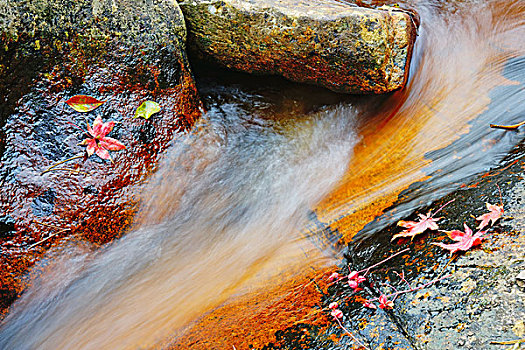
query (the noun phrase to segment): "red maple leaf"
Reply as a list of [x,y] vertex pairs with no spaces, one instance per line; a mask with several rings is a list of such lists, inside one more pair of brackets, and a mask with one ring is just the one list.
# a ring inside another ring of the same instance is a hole
[[348,284],[354,291],[358,291],[362,289],[360,288],[359,287],[359,283],[366,281],[366,279],[364,276],[358,275],[360,274],[356,271],[352,271],[348,276]]
[[449,231],[447,233],[450,238],[458,242],[458,243],[449,244],[437,243],[431,243],[449,251],[452,254],[459,251],[466,251],[475,246],[480,245],[483,237],[482,237],[487,231],[479,231],[473,235],[473,231],[464,223],[465,232],[457,230]]
[[363,306],[368,307],[366,308],[377,309],[376,305],[374,303],[367,301],[366,300],[363,304]]
[[477,228],[478,230],[483,228],[489,225],[490,221],[492,226],[502,215],[504,213],[503,206],[493,205],[487,202],[486,205],[489,212],[482,215],[475,219],[481,221]]
[[392,237],[392,241],[399,237],[411,237],[411,239],[418,234],[422,233],[428,229],[433,230],[439,230],[437,223],[441,218],[433,218],[430,211],[426,216],[422,214],[418,214],[419,218],[419,221],[407,221],[401,220],[396,224],[407,229],[395,235]]
[[381,294],[378,300],[379,300],[379,308],[384,309],[392,309],[394,305],[394,302],[388,299],[386,295],[382,294]]
[[124,149],[126,147],[120,141],[105,136],[111,132],[115,124],[114,121],[103,123],[101,117],[97,115],[92,128],[88,123],[87,127],[89,135],[93,137],[86,139],[79,144],[82,145],[86,145],[86,151],[90,157],[94,153],[102,159],[111,160],[109,153],[109,151],[115,151]]

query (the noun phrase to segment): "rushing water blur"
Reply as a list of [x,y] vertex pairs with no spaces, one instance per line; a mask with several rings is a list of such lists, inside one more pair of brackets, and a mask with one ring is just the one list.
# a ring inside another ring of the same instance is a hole
[[[62,261],[24,296],[14,312],[8,318],[2,332],[0,348],[89,349],[108,349],[151,345],[168,331],[183,326],[202,312],[220,303],[244,279],[246,274],[282,250],[297,249],[297,231],[306,221],[308,212],[332,187],[343,174],[357,138],[353,130],[353,109],[348,107],[337,107],[302,118],[286,125],[248,115],[234,104],[227,103],[210,110],[201,129],[172,147],[159,170],[144,191],[144,204],[137,228],[117,243],[89,258],[80,255],[70,261]],[[45,286],[49,279],[64,278],[58,276],[72,276],[70,281],[59,286]]]
[[[425,1],[414,4],[421,16],[421,27],[407,89],[386,97],[369,97],[356,101],[327,106],[310,113],[317,96],[294,96],[284,102],[268,92],[279,88],[258,89],[251,87],[226,90],[230,98],[209,100],[209,112],[195,131],[172,146],[158,170],[144,190],[142,207],[135,229],[122,239],[98,252],[76,246],[63,247],[51,262],[51,266],[16,303],[0,330],[0,349],[110,349],[148,347],[183,328],[239,291],[245,281],[267,265],[284,267],[291,262],[323,264],[323,258],[301,234],[314,207],[320,220],[329,223],[389,196],[395,197],[415,181],[426,180],[423,186],[415,187],[406,195],[401,212],[413,211],[416,206],[459,186],[462,181],[495,165],[522,137],[521,133],[490,130],[487,125],[492,122],[502,124],[518,122],[524,118],[525,6],[522,1]],[[221,97],[220,84],[207,94]],[[389,224],[378,220],[376,226]],[[283,89],[301,89],[284,85]]]
[[515,124],[525,118],[525,71],[525,45],[522,39],[525,35],[525,1],[416,1],[402,6],[416,8],[421,17],[421,25],[417,41],[407,88],[382,101],[378,99],[360,108],[358,126],[360,141],[357,145],[347,173],[338,188],[326,198],[316,210],[319,219],[344,235],[347,241],[386,208],[396,203],[396,207],[367,226],[362,235],[378,230],[398,218],[410,214],[418,206],[425,205],[458,187],[473,175],[496,165],[523,136],[522,132],[506,132],[489,128],[489,124]]

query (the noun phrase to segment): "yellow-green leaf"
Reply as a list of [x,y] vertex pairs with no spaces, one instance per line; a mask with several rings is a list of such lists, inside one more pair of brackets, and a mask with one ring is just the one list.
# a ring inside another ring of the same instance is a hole
[[66,105],[67,104],[77,112],[89,112],[97,108],[106,101],[100,101],[90,96],[84,95],[75,95],[66,101]]
[[149,119],[153,114],[158,113],[161,109],[160,105],[157,103],[153,101],[145,101],[140,105],[136,111],[134,118],[142,117],[146,119]]

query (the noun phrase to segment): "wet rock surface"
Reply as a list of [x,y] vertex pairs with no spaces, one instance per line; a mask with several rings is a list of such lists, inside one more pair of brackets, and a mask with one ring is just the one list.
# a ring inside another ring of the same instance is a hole
[[416,31],[414,19],[406,12],[390,7],[379,10],[358,7],[351,4],[328,0],[314,2],[290,0],[284,1],[254,1],[238,0],[218,1],[188,0],[180,3],[188,26],[190,48],[200,56],[232,69],[259,74],[277,74],[293,81],[320,85],[339,92],[356,93],[383,93],[402,88],[406,81]]
[[[67,50],[49,44],[44,36],[29,37],[23,33],[19,35],[2,37],[8,48],[6,56],[0,56],[3,75],[0,84],[7,103],[0,105],[0,113],[6,137],[2,136],[0,239],[2,246],[2,287],[0,299],[6,307],[23,288],[20,277],[46,249],[60,238],[77,234],[97,243],[103,243],[122,233],[130,223],[129,216],[134,210],[133,197],[136,188],[154,168],[158,155],[173,138],[173,134],[191,127],[198,103],[186,64],[181,64],[181,69],[167,70],[153,50],[143,56],[129,54],[138,44],[123,44],[123,51],[112,50],[124,42],[112,43],[110,34],[101,57],[91,55],[91,40],[87,50],[75,39]],[[411,241],[390,242],[390,237],[400,230],[393,226],[372,237],[350,245],[346,262],[359,269],[368,266],[407,246],[413,250],[374,273],[370,280],[377,282],[358,295],[376,297],[386,274],[396,287],[401,283],[393,271],[403,271],[412,283],[424,283],[440,275],[453,274],[448,279],[429,288],[397,298],[393,311],[369,310],[362,307],[362,301],[345,285],[328,287],[324,294],[323,307],[335,300],[341,301],[345,317],[345,326],[373,349],[399,348],[410,349],[500,348],[492,342],[523,339],[523,237],[524,217],[521,200],[523,191],[521,149],[515,155],[517,162],[509,161],[502,170],[489,174],[431,206],[433,210],[453,197],[457,201],[444,210],[443,229],[459,228],[464,220],[474,227],[472,216],[485,212],[484,201],[499,202],[499,194],[495,182],[501,186],[506,214],[514,218],[500,221],[489,233],[483,245],[450,262],[448,254],[429,243],[445,239],[442,233],[425,234]],[[59,171],[41,175],[41,171],[54,162],[84,152],[77,144],[86,136],[66,122],[73,122],[85,128],[85,116],[91,123],[96,115],[122,122],[109,135],[126,143],[127,150],[112,154],[116,164],[107,163],[94,157],[73,163],[75,171]],[[354,342],[333,323],[328,323],[329,331],[306,322],[275,334],[276,342],[265,345],[265,349],[284,348],[337,349],[354,347]],[[72,111],[63,102],[76,93],[92,94],[108,102],[94,112],[84,115]],[[142,99],[154,99],[163,105],[162,113],[147,121],[129,119]],[[326,310],[315,309],[327,318],[331,317]],[[3,6],[0,11],[13,11],[13,7]],[[429,208],[417,211],[425,214]]]
[[[445,233],[441,232],[424,233],[413,240],[403,239],[390,242],[391,237],[400,231],[400,227],[392,226],[358,242],[349,245],[341,273],[347,275],[349,271],[363,269],[407,247],[411,249],[376,269],[370,274],[363,290],[356,293],[343,281],[326,287],[322,304],[328,309],[329,302],[337,301],[344,313],[343,325],[370,349],[475,349],[518,348],[524,337],[525,295],[522,278],[525,267],[525,248],[523,196],[525,192],[525,182],[522,172],[525,166],[525,161],[521,158],[525,150],[524,145],[517,147],[500,168],[475,179],[461,189],[447,196],[431,206],[418,212],[425,213],[429,210],[435,210],[450,200],[456,200],[441,212],[440,228],[444,230],[460,229],[465,221],[473,230],[478,223],[473,217],[486,212],[485,203],[499,204],[502,199],[505,211],[504,217],[488,230],[482,245],[453,257],[431,242],[450,242]],[[310,334],[311,343],[305,348],[356,349],[360,347],[334,323],[333,327],[325,333]],[[413,292],[401,295],[395,300],[393,309],[368,309],[361,304],[365,301],[394,291],[386,283],[400,290],[408,288],[398,275],[402,273],[413,288],[447,275],[444,280]],[[407,220],[417,219],[415,215]]]
[[[191,127],[200,114],[201,105],[185,53],[185,27],[181,12],[175,1],[53,1],[15,1],[1,0],[0,5],[0,36],[3,52],[0,57],[0,126],[2,133],[0,148],[0,243],[2,250],[0,261],[0,308],[4,310],[24,288],[23,276],[50,246],[66,238],[78,237],[102,245],[121,235],[131,224],[131,217],[135,210],[136,193],[155,167],[160,155],[177,136]],[[112,153],[113,162],[105,161],[94,155],[88,158],[79,143],[86,138],[86,121],[91,125],[98,115],[104,122],[111,120],[118,122],[109,135],[125,144],[127,149]],[[100,108],[88,113],[78,113],[64,102],[76,94],[90,95],[106,102]],[[146,99],[160,103],[162,111],[148,120],[132,118],[137,107]],[[80,157],[60,165],[54,171],[43,173],[50,165],[77,155]]]

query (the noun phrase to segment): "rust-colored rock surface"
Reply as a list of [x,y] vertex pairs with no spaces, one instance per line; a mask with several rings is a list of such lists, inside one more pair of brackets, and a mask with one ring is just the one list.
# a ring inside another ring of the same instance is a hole
[[[185,54],[185,27],[181,12],[176,2],[164,1],[159,2],[118,0],[44,0],[18,1],[0,0],[0,35],[2,51],[0,58],[0,242],[2,254],[0,258],[0,309],[4,311],[24,288],[22,277],[35,262],[54,244],[65,239],[81,238],[96,244],[103,244],[122,234],[131,223],[131,216],[135,210],[134,196],[149,174],[154,170],[160,154],[177,135],[189,129],[200,114],[201,106]],[[89,158],[80,142],[86,138],[86,121],[92,124],[97,115],[105,122],[111,120],[118,122],[109,135],[125,144],[127,149],[112,153],[113,162],[105,161],[94,155]],[[64,102],[76,94],[90,95],[106,102],[100,108],[88,113],[77,113]],[[160,103],[161,111],[148,120],[132,118],[137,107],[146,99]],[[57,166],[53,171],[43,173],[47,167],[77,155],[81,157]]]
[[320,85],[335,91],[350,93],[384,93],[402,88],[406,82],[411,55],[416,33],[415,21],[408,13],[393,8],[369,9],[330,0],[312,1],[287,0],[283,1],[267,0],[260,1],[236,0],[218,1],[189,0],[180,3],[188,26],[190,47],[201,56],[209,58],[229,68],[252,73],[281,75],[293,81]]

